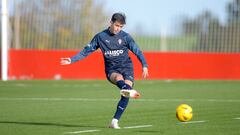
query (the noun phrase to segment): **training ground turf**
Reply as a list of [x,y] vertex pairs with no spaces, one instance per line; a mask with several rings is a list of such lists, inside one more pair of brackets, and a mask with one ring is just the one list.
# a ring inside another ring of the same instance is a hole
[[[119,123],[122,129],[116,130],[107,128],[108,125],[115,111],[119,96],[119,89],[106,81],[92,81],[85,80],[83,81],[70,80],[66,81],[18,81],[0,82],[0,135],[79,135],[77,134],[96,135],[240,135],[240,81],[178,81],[172,80],[165,81],[153,80],[136,81],[134,88],[140,91],[142,95],[141,99],[131,99],[127,109]],[[182,123],[177,120],[175,116],[175,108],[182,103],[189,104],[193,109],[193,119],[188,123]]]

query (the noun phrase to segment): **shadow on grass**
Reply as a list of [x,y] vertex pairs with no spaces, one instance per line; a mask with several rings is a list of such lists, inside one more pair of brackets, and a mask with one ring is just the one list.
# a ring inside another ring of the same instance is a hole
[[0,121],[0,124],[13,124],[24,125],[28,125],[43,126],[49,126],[64,127],[90,127],[101,128],[105,128],[107,127],[93,126],[85,125],[69,124],[58,123],[44,122],[30,122],[14,121]]

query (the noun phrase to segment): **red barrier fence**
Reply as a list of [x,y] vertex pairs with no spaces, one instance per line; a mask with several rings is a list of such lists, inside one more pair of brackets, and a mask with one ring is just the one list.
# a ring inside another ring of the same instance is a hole
[[[83,60],[70,65],[60,66],[60,57],[69,57],[74,55],[79,51],[39,50],[10,50],[9,59],[9,72],[8,74],[10,79],[105,79],[105,76],[103,58],[101,52],[95,52]],[[149,71],[150,75],[149,79],[223,79],[240,80],[240,54],[220,53],[178,53],[168,52],[164,53],[158,52],[145,52],[144,54],[146,58],[149,65]],[[137,58],[131,54],[132,59],[133,58],[135,73],[135,78],[140,80],[142,71],[141,65]]]

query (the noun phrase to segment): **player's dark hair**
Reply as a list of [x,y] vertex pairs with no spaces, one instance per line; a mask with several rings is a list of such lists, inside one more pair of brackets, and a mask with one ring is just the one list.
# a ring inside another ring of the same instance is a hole
[[112,16],[111,20],[113,23],[117,21],[122,24],[126,24],[126,17],[124,13],[114,13]]

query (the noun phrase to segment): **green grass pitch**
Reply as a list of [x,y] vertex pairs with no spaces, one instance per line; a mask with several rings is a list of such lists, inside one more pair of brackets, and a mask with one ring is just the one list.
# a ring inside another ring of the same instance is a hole
[[[128,107],[119,123],[123,128],[119,130],[109,129],[107,127],[113,116],[119,97],[119,89],[106,81],[100,80],[72,80],[50,81],[37,80],[33,81],[16,81],[0,82],[0,135],[76,135],[80,134],[99,135],[191,135],[240,135],[240,81],[191,81],[187,80],[183,81],[177,80],[168,81],[158,80],[148,80],[136,81],[134,88],[140,91],[142,95],[141,99],[131,99]],[[193,109],[193,116],[192,123],[180,123],[175,116],[175,108],[182,103],[189,104]],[[142,126],[144,127],[126,128],[123,127],[133,127],[135,126]]]

